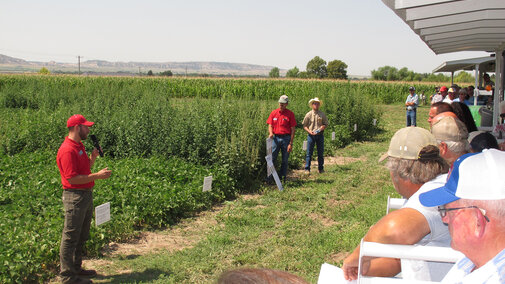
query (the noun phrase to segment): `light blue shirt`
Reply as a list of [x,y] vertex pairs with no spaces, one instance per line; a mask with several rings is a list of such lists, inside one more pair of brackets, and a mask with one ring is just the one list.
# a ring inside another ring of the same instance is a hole
[[415,103],[415,105],[411,106],[407,106],[407,110],[413,110],[417,108],[418,106],[418,95],[414,93],[414,95],[409,94],[407,98],[405,103]]
[[504,249],[492,259],[483,266],[477,269],[472,272],[475,266],[469,258],[465,257],[458,261],[443,279],[442,283],[473,284],[500,284],[505,283],[505,249]]

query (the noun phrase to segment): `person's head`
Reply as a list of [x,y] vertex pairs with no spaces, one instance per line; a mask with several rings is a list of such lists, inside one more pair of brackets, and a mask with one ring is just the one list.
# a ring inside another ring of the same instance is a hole
[[436,145],[436,140],[430,132],[422,128],[416,127],[406,127],[397,131],[391,140],[387,154],[382,157],[381,160],[388,159],[386,166],[389,170],[394,186],[398,193],[407,198],[408,198],[418,190],[421,185],[433,179],[440,174],[448,171],[448,164],[443,160],[439,154],[439,150]]
[[468,89],[466,88],[464,88],[459,91],[459,101],[462,102],[463,102],[468,99]]
[[431,132],[437,141],[441,156],[451,165],[458,158],[462,155],[468,153],[469,149],[468,138],[468,132],[465,125],[458,119],[452,116],[448,116],[440,119],[435,118],[436,122],[432,125]]
[[87,121],[83,116],[79,114],[75,114],[70,117],[67,121],[67,127],[69,131],[69,137],[73,139],[78,141],[86,139],[89,133],[89,127],[91,127],[94,123],[95,122]]
[[499,149],[498,143],[495,137],[495,136],[488,132],[482,131],[474,131],[470,133],[469,132],[469,136],[468,141],[470,145],[470,152],[474,153],[481,152],[485,149]]
[[465,103],[461,102],[454,102],[450,104],[452,105],[453,111],[460,120],[464,123],[467,128],[468,132],[470,132],[477,131],[477,127],[475,123],[474,119],[469,108]]
[[431,105],[429,113],[428,122],[430,123],[430,127],[433,123],[433,121],[434,117],[442,113],[447,112],[453,112],[452,106],[450,104],[442,102],[438,102]]
[[465,155],[456,160],[448,178],[447,182],[444,186],[421,194],[419,198],[421,203],[425,206],[430,207],[438,206],[444,223],[448,224],[452,240],[451,247],[464,253],[478,268],[491,259],[505,247],[505,188],[505,179],[501,176],[505,169],[505,152],[494,149],[489,149],[479,153],[473,153]]
[[322,101],[318,99],[320,98],[314,97],[316,98],[314,98],[310,100],[309,101],[309,105],[312,109],[316,111],[320,109],[318,108],[322,105]]
[[287,95],[283,95],[279,98],[278,103],[279,101],[279,107],[281,110],[285,110],[286,109],[289,102],[289,99]]
[[485,82],[489,82],[490,80],[490,78],[489,74],[485,73],[483,76],[483,78]]
[[445,97],[447,94],[448,88],[446,86],[442,86],[440,89],[441,96],[442,95],[445,99]]
[[456,89],[454,88],[449,88],[448,93],[449,98],[452,100],[454,100],[456,96]]
[[309,284],[304,279],[298,276],[291,274],[287,272],[277,270],[256,268],[243,268],[225,272],[220,276],[217,282],[219,284],[262,284],[266,283],[277,284]]
[[411,86],[409,88],[410,95],[411,93],[413,95],[415,92],[415,87]]

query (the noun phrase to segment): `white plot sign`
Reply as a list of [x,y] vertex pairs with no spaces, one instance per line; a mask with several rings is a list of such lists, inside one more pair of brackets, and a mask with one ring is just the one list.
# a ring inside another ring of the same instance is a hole
[[302,150],[305,151],[307,150],[307,143],[308,143],[306,139],[304,142],[303,140],[303,143]]
[[335,140],[336,136],[336,134],[337,133],[333,132],[332,131],[331,140]]
[[108,203],[105,203],[96,207],[95,208],[95,222],[96,226],[98,226],[106,222],[110,221],[111,218],[110,213],[110,202],[106,202]]
[[204,177],[203,190],[203,192],[206,192],[211,190],[212,188],[212,178],[213,180],[212,176],[206,176],[208,177]]
[[267,138],[266,141],[266,152],[267,156],[272,155],[273,141],[273,139],[271,138]]
[[[278,188],[281,192],[283,189],[283,187],[279,177],[275,169],[275,167],[272,160],[272,156],[270,155],[268,156],[265,157],[265,158],[267,162],[267,172],[271,173]],[[268,176],[270,176],[269,174]]]

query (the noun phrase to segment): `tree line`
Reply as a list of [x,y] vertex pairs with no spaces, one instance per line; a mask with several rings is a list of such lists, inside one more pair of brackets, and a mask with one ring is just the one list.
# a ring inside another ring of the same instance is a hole
[[[293,68],[288,70],[286,74],[286,78],[301,78],[308,79],[313,78],[322,79],[326,78],[333,79],[348,79],[347,74],[347,69],[348,65],[340,60],[334,60],[327,63],[326,61],[318,56],[316,56],[308,62],[306,67],[306,71],[300,71],[296,66]],[[278,67],[275,67],[270,70],[269,77],[274,78],[280,78],[280,71]]]
[[[373,80],[392,81],[414,81],[437,82],[447,82],[451,81],[450,75],[449,77],[441,73],[436,74],[432,73],[417,73],[404,67],[398,70],[397,68],[391,66],[387,66],[380,67],[376,70],[371,70],[371,76]],[[454,82],[469,83],[475,82],[475,77],[463,70],[454,76]]]

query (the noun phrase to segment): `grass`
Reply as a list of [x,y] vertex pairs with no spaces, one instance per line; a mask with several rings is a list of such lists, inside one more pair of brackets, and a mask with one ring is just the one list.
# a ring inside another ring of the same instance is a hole
[[[222,272],[240,267],[263,267],[288,271],[304,278],[313,283],[317,282],[320,265],[324,262],[340,265],[345,256],[356,246],[369,227],[385,214],[387,195],[395,195],[388,172],[377,160],[386,150],[394,132],[405,125],[405,110],[401,104],[383,106],[382,132],[372,141],[352,144],[337,151],[336,156],[359,158],[343,164],[326,166],[326,173],[288,181],[284,191],[280,192],[273,187],[264,187],[261,194],[244,196],[232,201],[228,201],[214,211],[204,212],[206,218],[198,217],[188,219],[173,227],[156,233],[171,236],[175,231],[184,232],[181,239],[192,240],[190,245],[182,242],[179,248],[175,245],[171,248],[142,253],[131,251],[106,255],[100,259],[86,262],[95,266],[100,271],[95,283],[213,283]],[[421,106],[418,111],[418,125],[428,129],[427,118],[428,106]]]

